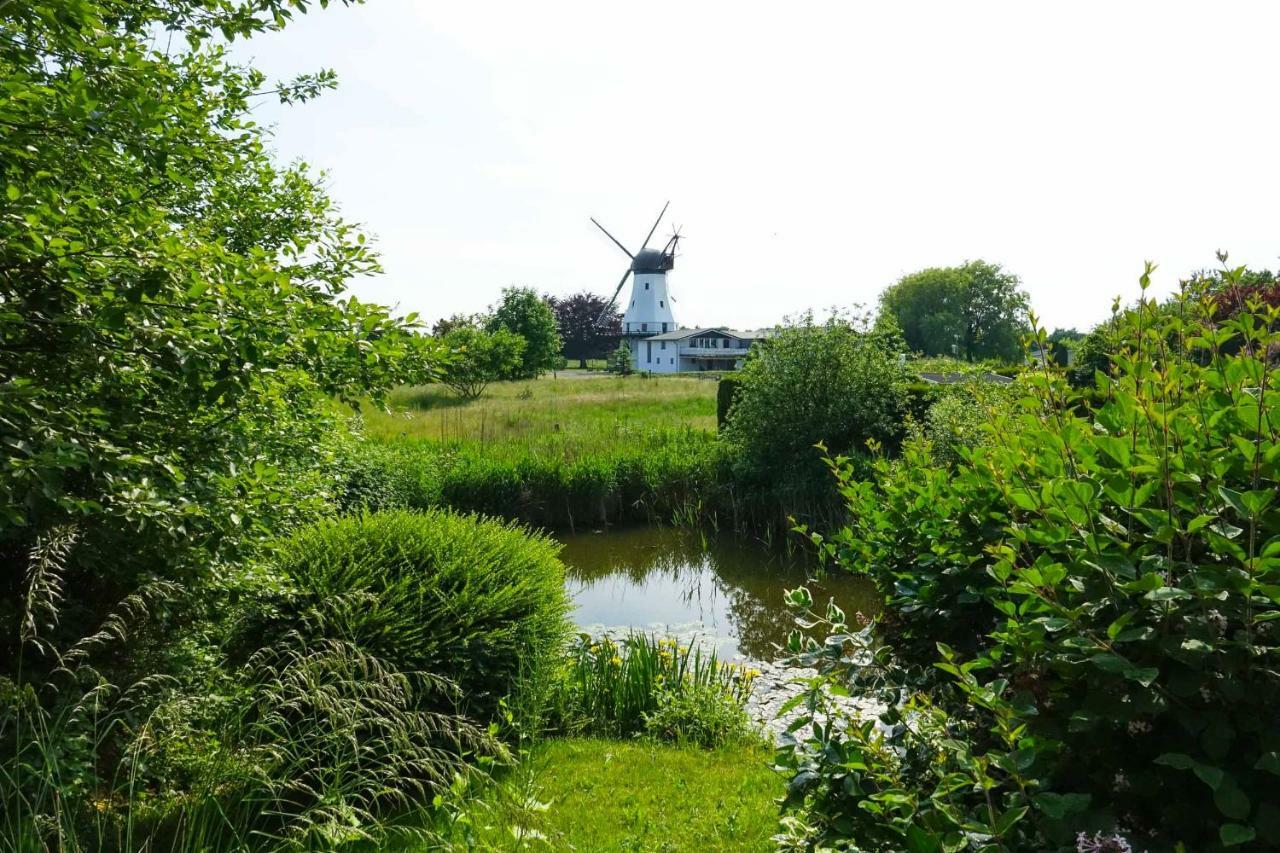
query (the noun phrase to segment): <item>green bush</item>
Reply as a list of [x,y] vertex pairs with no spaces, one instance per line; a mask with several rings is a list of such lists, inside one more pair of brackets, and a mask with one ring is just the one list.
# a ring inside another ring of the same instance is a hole
[[633,633],[620,641],[580,635],[569,651],[567,668],[554,703],[554,721],[566,732],[619,736],[647,733],[662,739],[688,741],[711,747],[745,737],[751,732],[744,708],[756,671],[723,661],[695,646],[681,646],[673,639]]
[[729,373],[719,379],[717,387],[717,426],[719,430],[723,430],[729,418],[730,411],[741,384],[741,377],[736,373]]
[[735,454],[734,463],[741,477],[768,483],[780,480],[821,481],[822,467],[814,445],[821,443],[836,453],[861,452],[869,439],[894,446],[902,434],[908,373],[899,362],[899,341],[893,336],[863,329],[859,324],[835,317],[820,325],[809,315],[753,348],[739,373],[740,383],[723,437]]
[[[1054,849],[1076,837],[1121,829],[1150,849],[1218,850],[1255,840],[1259,848],[1280,845],[1280,810],[1273,797],[1280,768],[1280,738],[1266,713],[1280,701],[1275,621],[1280,620],[1280,429],[1273,410],[1280,387],[1273,361],[1280,339],[1280,310],[1257,301],[1228,319],[1215,319],[1213,301],[1183,297],[1164,307],[1145,302],[1117,319],[1110,378],[1103,376],[1096,408],[1077,396],[1059,371],[1028,371],[1023,400],[992,417],[991,440],[967,452],[954,472],[936,478],[925,454],[908,455],[878,488],[851,487],[852,516],[880,513],[884,495],[897,496],[877,520],[862,522],[825,548],[847,569],[870,572],[893,597],[898,619],[919,642],[894,650],[944,676],[930,680],[879,655],[889,676],[933,722],[928,726],[896,706],[887,716],[886,750],[824,731],[793,756],[799,795],[818,835],[884,839],[876,849],[936,849],[961,832],[984,832],[1007,848]],[[886,529],[932,513],[932,503],[969,528],[963,535],[949,534],[936,518],[931,530],[893,540]],[[818,647],[804,653],[847,679],[862,680],[843,650]],[[948,629],[966,648],[939,647],[944,659],[925,655],[928,633]],[[851,773],[838,749],[854,750],[867,769]]]
[[323,616],[325,637],[340,637],[401,670],[427,672],[456,682],[467,713],[481,720],[493,720],[503,699],[522,714],[537,715],[542,690],[553,672],[566,631],[567,602],[563,588],[564,569],[557,556],[559,546],[545,536],[511,524],[438,510],[419,513],[396,511],[333,519],[299,530],[279,547],[275,564],[296,583],[307,604]]

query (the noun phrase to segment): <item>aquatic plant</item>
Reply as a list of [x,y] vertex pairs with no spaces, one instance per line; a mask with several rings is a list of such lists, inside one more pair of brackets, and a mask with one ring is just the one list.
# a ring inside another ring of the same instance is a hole
[[674,639],[634,633],[618,639],[580,634],[569,649],[566,670],[555,701],[553,722],[569,732],[620,735],[648,733],[671,739],[687,738],[710,746],[744,734],[749,729],[743,709],[758,671],[744,665],[723,662],[695,641],[683,646]]

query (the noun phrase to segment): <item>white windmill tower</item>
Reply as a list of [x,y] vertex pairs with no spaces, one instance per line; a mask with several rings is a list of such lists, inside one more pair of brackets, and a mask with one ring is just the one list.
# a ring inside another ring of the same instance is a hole
[[635,359],[639,357],[638,340],[677,329],[672,310],[666,275],[674,266],[675,251],[680,237],[677,229],[661,250],[648,249],[647,245],[665,214],[669,201],[663,208],[638,252],[633,254],[595,219],[590,220],[630,258],[630,263],[601,317],[612,309],[629,276],[634,276],[631,297],[625,308],[622,325],[622,335],[630,345]]

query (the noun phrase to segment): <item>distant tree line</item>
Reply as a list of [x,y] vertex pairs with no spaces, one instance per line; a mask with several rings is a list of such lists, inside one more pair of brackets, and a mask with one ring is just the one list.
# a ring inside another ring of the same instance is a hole
[[549,370],[561,369],[572,358],[585,368],[587,360],[606,357],[620,337],[621,316],[604,298],[584,291],[567,297],[540,295],[531,287],[505,287],[500,300],[485,313],[470,315],[458,314],[436,321],[431,334],[446,345],[450,361],[438,370],[440,380],[466,400],[478,397],[492,381],[533,379]]

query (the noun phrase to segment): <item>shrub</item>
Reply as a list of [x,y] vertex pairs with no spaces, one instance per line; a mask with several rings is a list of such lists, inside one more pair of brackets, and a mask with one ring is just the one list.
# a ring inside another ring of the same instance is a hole
[[752,737],[752,726],[742,703],[717,686],[691,685],[683,689],[660,689],[656,696],[656,709],[644,715],[645,733],[659,740],[693,744],[706,748],[713,748],[744,741]]
[[[916,539],[899,548],[882,535],[855,530],[833,549],[847,569],[882,572],[882,582],[920,568],[925,582],[894,593],[899,619],[920,637],[932,618],[964,607],[973,650],[959,653],[941,645],[943,683],[933,684],[893,672],[898,685],[926,689],[919,706],[940,708],[939,727],[963,777],[925,781],[891,755],[875,769],[901,781],[907,801],[933,804],[912,817],[855,785],[848,808],[826,813],[869,815],[890,846],[942,845],[984,807],[983,831],[1020,840],[1011,846],[1055,847],[1076,835],[1119,830],[1156,849],[1212,850],[1252,842],[1280,845],[1280,813],[1273,796],[1280,767],[1280,738],[1264,712],[1280,701],[1275,622],[1280,619],[1280,511],[1273,502],[1280,479],[1280,420],[1272,412],[1280,387],[1273,358],[1280,340],[1280,310],[1258,301],[1220,321],[1213,300],[1184,295],[1164,308],[1146,302],[1116,319],[1110,376],[1101,376],[1096,407],[1076,396],[1056,370],[1026,373],[1026,397],[993,419],[990,442],[967,452],[949,482],[936,484],[957,518],[983,521],[967,547],[942,536],[957,568],[938,571]],[[927,732],[894,709],[888,743],[908,750],[929,747]],[[817,803],[831,795],[829,765],[796,783]],[[927,476],[922,457],[914,457],[900,481]],[[917,663],[928,663],[919,644],[907,650]],[[844,832],[824,818],[822,833]],[[832,662],[842,658],[843,642],[835,642]],[[815,755],[826,732],[802,754]]]
[[616,349],[610,352],[606,360],[606,368],[609,372],[624,376],[629,376],[634,372],[633,353],[628,343],[624,340]]
[[723,437],[737,455],[735,465],[745,473],[769,481],[780,476],[804,480],[821,478],[821,464],[813,446],[821,443],[837,453],[861,450],[869,439],[895,445],[901,436],[908,374],[899,362],[897,339],[837,317],[817,325],[809,315],[753,348],[739,373],[740,385]]
[[756,671],[722,662],[696,645],[679,646],[676,640],[632,633],[619,642],[607,637],[596,640],[581,634],[569,651],[567,669],[554,705],[559,728],[576,733],[627,735],[648,732],[656,736],[713,745],[737,738],[749,729],[744,709]]
[[440,370],[440,381],[465,400],[477,399],[491,383],[521,372],[526,341],[509,329],[501,328],[488,332],[469,326],[460,326],[449,331],[442,340],[451,352]]
[[504,697],[520,713],[535,716],[565,635],[567,603],[563,589],[564,568],[557,558],[558,546],[547,537],[511,524],[438,510],[419,513],[395,511],[325,521],[297,532],[280,546],[275,565],[295,581],[309,605],[324,617],[324,636],[341,637],[401,670],[428,672],[456,682],[466,711],[480,720],[493,720]]
[[728,421],[731,409],[740,387],[741,379],[737,373],[729,373],[719,379],[717,387],[717,428],[722,431]]

